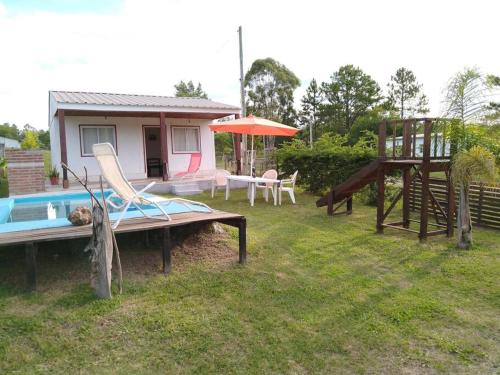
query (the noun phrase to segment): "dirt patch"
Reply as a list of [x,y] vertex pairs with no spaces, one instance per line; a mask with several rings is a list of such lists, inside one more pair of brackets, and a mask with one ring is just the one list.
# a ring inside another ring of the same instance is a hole
[[[232,240],[226,228],[207,226],[199,226],[172,232],[173,247],[172,256],[172,266],[175,273],[195,264],[202,263],[215,268],[224,267],[229,264],[237,262],[237,243]],[[62,244],[41,244],[38,254],[38,290],[42,292],[49,289],[65,290],[70,289],[83,282],[89,282],[90,265],[87,254],[82,253],[87,241],[67,241]],[[131,236],[124,236],[118,237],[124,280],[130,280],[142,279],[145,275],[159,274],[162,269],[161,232],[151,232],[148,238],[142,233]],[[6,286],[22,290],[25,286],[24,253],[22,248],[9,249],[5,247],[0,254],[0,286]]]
[[212,265],[221,264],[225,264],[236,260],[237,251],[230,243],[230,235],[225,231],[215,231],[208,227],[199,232],[191,235],[173,249],[173,268],[181,268],[189,264],[197,262],[207,262]]
[[[174,271],[179,271],[187,267],[197,263],[203,263],[213,266],[221,265],[237,261],[237,251],[234,243],[233,245],[227,230],[215,230],[210,226],[195,228],[191,233],[183,231],[172,234],[173,247],[172,252],[172,267]],[[121,256],[124,278],[128,274],[147,274],[161,272],[162,266],[161,237],[157,234],[150,235],[150,243],[147,248],[144,244],[128,245],[120,248],[122,256]]]

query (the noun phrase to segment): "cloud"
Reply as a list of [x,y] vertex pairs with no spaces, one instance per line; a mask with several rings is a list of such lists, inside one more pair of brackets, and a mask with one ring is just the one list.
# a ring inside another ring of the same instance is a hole
[[383,88],[398,67],[405,66],[413,70],[430,98],[433,113],[437,114],[443,86],[451,75],[466,65],[477,65],[485,72],[498,73],[499,53],[495,47],[497,2],[476,1],[473,8],[454,2],[416,1],[412,3],[362,1],[341,2],[321,1],[230,1],[175,1],[127,0],[113,12],[64,12],[34,10],[12,13],[0,2],[0,122],[28,123],[44,129],[47,125],[47,91],[53,89],[171,95],[175,83],[182,79],[200,81],[211,98],[232,104],[239,104],[239,73],[237,27],[243,24],[245,69],[257,58],[272,57],[288,66],[303,81],[303,87],[297,91],[296,102],[311,79],[326,80],[340,65],[350,63],[357,65],[379,82]]

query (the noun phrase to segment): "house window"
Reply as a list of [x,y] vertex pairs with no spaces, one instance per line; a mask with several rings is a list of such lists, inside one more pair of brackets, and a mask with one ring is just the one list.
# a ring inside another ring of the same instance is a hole
[[176,127],[172,127],[172,149],[174,153],[187,153],[200,152],[200,131],[198,127]]
[[87,126],[80,126],[81,152],[82,156],[92,156],[93,154],[92,147],[94,144],[107,142],[113,145],[113,147],[117,153],[116,142],[116,129],[114,125],[104,126],[93,126],[95,125]]

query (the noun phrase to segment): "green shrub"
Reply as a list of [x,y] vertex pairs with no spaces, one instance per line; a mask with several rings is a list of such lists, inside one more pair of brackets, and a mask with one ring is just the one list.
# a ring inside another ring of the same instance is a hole
[[275,153],[279,164],[280,171],[287,174],[291,174],[298,170],[299,172],[299,178],[298,183],[308,191],[315,193],[322,193],[328,190],[332,187],[344,181],[350,176],[375,159],[376,155],[375,150],[367,146],[365,140],[361,140],[353,146],[348,145],[346,136],[334,135],[327,133],[318,139],[312,150],[302,141],[295,139],[284,145]]
[[[370,206],[377,206],[378,200],[378,193],[377,184],[373,181],[353,195],[363,203]],[[401,189],[401,185],[402,183],[401,179],[396,178],[392,177],[386,177],[385,182],[385,196],[386,204],[394,199]]]

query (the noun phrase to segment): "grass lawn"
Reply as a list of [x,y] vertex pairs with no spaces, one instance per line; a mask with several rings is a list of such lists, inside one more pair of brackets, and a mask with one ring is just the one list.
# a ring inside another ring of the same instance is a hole
[[355,204],[353,216],[327,217],[325,210],[315,208],[314,197],[304,194],[298,195],[298,204],[275,207],[259,198],[254,208],[250,208],[242,192],[235,192],[227,203],[220,194],[213,202],[206,194],[196,197],[220,209],[246,214],[248,221],[248,262],[246,266],[237,266],[237,233],[231,229],[230,243],[233,254],[229,261],[191,261],[179,266],[179,256],[174,256],[174,272],[166,278],[159,273],[160,255],[158,250],[139,249],[137,244],[121,250],[125,276],[124,294],[107,301],[95,300],[87,282],[88,263],[79,253],[82,245],[64,245],[77,251],[69,256],[68,250],[40,259],[40,292],[27,295],[12,285],[22,286],[22,252],[0,252],[0,373],[249,373],[253,374],[276,373],[306,374],[379,373],[401,374],[428,373],[498,373],[500,365],[500,232],[475,228],[475,250],[459,252],[451,239],[433,237],[426,244],[418,244],[417,236],[388,230],[384,235],[374,234],[375,208]]

